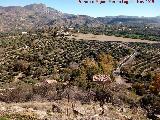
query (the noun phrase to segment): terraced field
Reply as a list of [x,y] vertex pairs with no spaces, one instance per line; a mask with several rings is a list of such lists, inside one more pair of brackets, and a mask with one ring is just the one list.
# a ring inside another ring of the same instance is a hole
[[[102,100],[110,99],[115,93],[117,94],[115,103],[119,102],[122,100],[125,104],[129,104],[130,106],[135,107],[137,102],[134,98],[129,100],[127,96],[123,96],[125,90],[127,94],[130,93],[132,97],[133,93],[138,95],[138,106],[139,106],[147,110],[147,117],[151,118],[159,113],[159,104],[158,87],[154,86],[153,81],[152,74],[157,73],[160,69],[160,43],[150,43],[111,41],[87,40],[77,40],[73,38],[59,37],[54,37],[50,35],[45,36],[42,34],[39,35],[35,36],[30,35],[16,36],[14,38],[10,37],[6,37],[0,38],[0,91],[8,90],[5,93],[0,95],[0,100],[10,102],[22,102],[31,100],[35,100],[44,99],[49,100],[62,99],[62,91],[65,91],[65,89],[70,89],[68,83],[81,89],[85,91],[93,91],[94,95],[94,98],[100,101],[100,103],[106,103]],[[106,89],[102,87],[102,84],[94,83],[92,79],[95,74],[105,74],[109,75],[112,80],[111,85],[110,83],[111,88],[106,85]],[[44,82],[49,79],[56,81],[57,85],[48,87],[48,84],[43,86]],[[118,71],[118,81],[114,75]],[[111,70],[108,72],[104,73],[104,70]],[[42,86],[38,87],[36,86],[42,83]],[[112,99],[113,104],[115,99]],[[86,65],[84,61],[88,62]],[[87,98],[92,96],[88,96],[87,92]],[[125,79],[127,81],[121,81]],[[80,99],[82,97],[77,97]],[[149,113],[152,112],[152,115]],[[146,104],[146,100],[148,101]]]
[[[18,60],[22,60],[26,62],[26,64],[30,64],[30,68],[29,73],[31,76],[32,74],[35,79],[42,75],[50,75],[54,70],[55,67],[59,70],[63,69],[67,67],[72,63],[76,63],[79,64],[88,57],[92,57],[92,58],[96,59],[99,54],[103,52],[107,54],[111,54],[115,61],[119,62],[129,55],[136,51],[137,53],[134,59],[125,65],[123,66],[130,68],[125,71],[122,71],[128,74],[132,74],[136,75],[139,74],[144,75],[148,72],[153,71],[157,71],[160,67],[160,43],[146,43],[114,42],[105,41],[91,40],[78,40],[66,38],[55,38],[51,37],[25,36],[18,36],[14,38],[4,38],[0,40],[1,51],[1,56],[0,61],[1,67],[1,71],[4,71],[0,75],[1,82],[6,80],[4,79],[13,79],[8,76],[16,75],[19,72],[15,68],[15,62]],[[36,75],[40,73],[40,75]]]
[[127,72],[128,74],[141,75],[143,76],[147,74],[148,73],[152,72],[156,72],[160,70],[160,44],[156,43],[158,44],[153,44],[139,43],[135,43],[129,44],[128,42],[128,46],[129,46],[135,49],[137,52],[138,53],[132,62],[124,66],[124,67],[128,67],[129,69],[127,71],[123,71],[123,72]]
[[[93,58],[96,60],[98,55],[103,52],[112,55],[115,61],[119,61],[129,54],[130,54],[131,50],[128,48],[121,46],[121,42],[94,41],[90,40],[89,41],[81,40],[77,40],[65,38],[59,38],[47,37],[23,36],[17,36],[17,38],[4,38],[0,40],[0,46],[4,49],[2,53],[1,54],[0,60],[1,68],[0,81],[2,82],[11,81],[13,80],[13,76],[16,76],[20,71],[22,72],[23,71],[26,75],[26,80],[29,76],[37,80],[40,76],[44,76],[51,75],[55,69],[62,70],[65,68],[67,68],[70,64],[75,63],[79,65],[87,58]],[[21,63],[25,64],[23,66],[23,70],[16,67],[19,64],[23,64]]]

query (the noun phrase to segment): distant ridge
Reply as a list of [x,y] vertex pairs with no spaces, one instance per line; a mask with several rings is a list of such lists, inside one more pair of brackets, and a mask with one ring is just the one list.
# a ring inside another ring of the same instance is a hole
[[19,30],[17,31],[22,31],[28,29],[36,28],[40,28],[44,26],[63,26],[61,25],[68,26],[76,26],[83,25],[91,27],[95,27],[107,24],[120,24],[118,23],[125,24],[136,24],[140,23],[147,24],[160,24],[160,16],[156,17],[149,18],[145,17],[129,16],[124,16],[122,15],[118,16],[114,16],[98,17],[96,18],[85,15],[76,15],[65,13],[63,13],[53,8],[49,7],[48,8],[45,4],[39,3],[41,4],[33,4],[27,5],[23,7],[19,6],[10,6],[4,7],[0,6],[0,16],[1,14],[0,21],[0,32],[10,31]]

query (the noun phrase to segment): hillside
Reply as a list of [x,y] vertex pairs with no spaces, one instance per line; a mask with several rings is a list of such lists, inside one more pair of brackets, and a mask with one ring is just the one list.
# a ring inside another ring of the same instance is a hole
[[61,25],[68,26],[79,26],[83,25],[91,27],[95,27],[108,24],[118,24],[120,23],[133,25],[142,24],[160,24],[159,19],[159,17],[152,18],[148,18],[142,17],[144,18],[134,17],[123,16],[111,17],[102,17],[94,18],[89,16],[83,15],[75,15],[59,12],[61,11],[56,10],[53,8],[47,7],[46,5],[42,4],[30,4],[32,5],[27,5],[23,7],[17,6],[12,6],[4,7],[0,6],[0,16],[1,14],[0,21],[0,30],[1,32],[10,31],[22,31],[34,28],[40,28],[44,26],[63,26]]
[[160,26],[159,17],[151,18],[129,16],[101,17],[95,18],[84,15],[74,15],[60,12],[43,4],[33,4],[22,7],[18,6],[0,7],[0,94],[0,120],[87,120],[160,120],[160,41]]
[[22,7],[18,6],[0,7],[0,16],[1,14],[0,21],[0,31],[4,31],[19,30],[23,30],[30,29],[35,27],[38,28],[45,26],[45,25],[50,26],[54,26],[58,25],[61,26],[65,24],[65,26],[74,25],[79,24],[79,25],[87,23],[89,25],[98,25],[99,23],[100,22],[91,17],[87,16],[80,16],[82,15],[77,16],[69,14],[61,13],[61,12],[49,7],[45,7],[47,6],[43,4],[32,4]]
[[[42,120],[46,118],[51,120],[59,115],[61,119],[65,119],[62,117],[71,118],[80,119],[78,118],[87,119],[85,118],[110,119],[114,118],[119,120],[134,119],[141,119],[147,120],[147,117],[154,120],[158,119],[160,105],[159,88],[159,70],[160,66],[159,57],[160,59],[159,52],[160,50],[159,43],[151,43],[111,41],[90,40],[69,38],[60,36],[56,37],[52,35],[52,32],[48,31],[50,33],[45,33],[37,31],[37,35],[19,35],[0,38],[0,108],[0,116],[11,119],[22,118],[27,120],[32,119],[38,119]],[[107,75],[108,77],[105,82],[95,81],[92,78],[97,75]],[[47,104],[47,108],[42,109],[43,104]],[[31,106],[35,102],[41,106],[35,105]],[[65,103],[66,104],[61,106],[61,103]],[[84,113],[84,111],[88,111],[88,113]],[[136,109],[138,112],[134,113]],[[41,116],[42,113],[45,116]]]

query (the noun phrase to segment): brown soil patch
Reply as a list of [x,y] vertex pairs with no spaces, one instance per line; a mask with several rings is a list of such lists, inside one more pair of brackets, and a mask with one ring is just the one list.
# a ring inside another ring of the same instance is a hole
[[126,38],[113,36],[99,35],[87,34],[77,33],[79,34],[75,34],[72,36],[67,36],[70,38],[74,38],[78,40],[81,39],[88,40],[92,40],[107,41],[115,41],[130,42],[134,42],[149,43],[160,43],[160,42],[154,41],[145,40],[137,39]]

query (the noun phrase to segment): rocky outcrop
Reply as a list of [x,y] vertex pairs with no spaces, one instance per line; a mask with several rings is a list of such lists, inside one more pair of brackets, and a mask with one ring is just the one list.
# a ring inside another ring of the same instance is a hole
[[[76,101],[72,101],[68,103],[69,102],[65,99],[64,99],[60,101],[50,102],[37,102],[19,103],[15,103],[9,104],[1,103],[0,106],[0,112],[1,116],[8,114],[13,115],[11,114],[29,115],[32,117],[39,119],[56,120],[60,120],[73,119],[73,118],[76,120],[82,119],[93,120],[93,119],[100,120],[104,119],[111,120],[131,120],[129,119],[136,120],[140,119],[143,120],[147,120],[147,117],[146,119],[145,114],[142,109],[138,108],[137,108],[136,112],[132,109],[131,109],[127,106],[116,107],[111,104],[105,104],[103,108],[103,109],[100,107],[98,102],[93,102],[89,104],[83,104],[83,106],[80,102]],[[104,110],[104,112],[102,115],[102,111]]]

